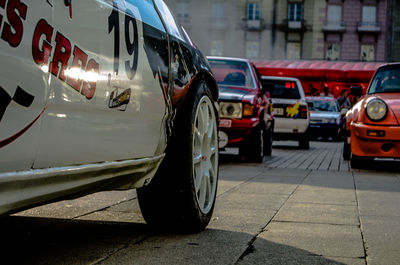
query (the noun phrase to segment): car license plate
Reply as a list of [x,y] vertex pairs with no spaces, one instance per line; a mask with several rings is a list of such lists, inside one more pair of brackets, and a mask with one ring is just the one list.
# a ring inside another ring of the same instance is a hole
[[278,116],[283,116],[284,115],[284,111],[283,108],[274,108],[274,114]]
[[219,148],[221,148],[221,149],[226,147],[228,143],[228,136],[225,132],[221,131],[218,132],[219,144]]
[[219,127],[224,128],[231,128],[232,124],[232,121],[230,120],[225,119],[221,119],[219,123]]

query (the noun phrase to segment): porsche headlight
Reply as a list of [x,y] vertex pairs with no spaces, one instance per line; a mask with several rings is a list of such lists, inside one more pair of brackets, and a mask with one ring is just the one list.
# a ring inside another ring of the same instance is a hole
[[378,122],[386,118],[387,112],[388,111],[387,106],[382,100],[378,99],[373,99],[367,103],[366,112],[367,117],[372,121]]
[[233,118],[238,119],[242,118],[242,103],[228,102],[220,102],[220,114],[221,118]]

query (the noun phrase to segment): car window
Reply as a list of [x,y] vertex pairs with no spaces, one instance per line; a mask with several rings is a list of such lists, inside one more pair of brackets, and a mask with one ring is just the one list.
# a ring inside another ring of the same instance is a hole
[[301,99],[301,98],[297,84],[295,81],[281,80],[262,79],[261,83],[262,83],[263,88],[267,90],[270,94],[271,98],[293,99]]
[[[139,1],[135,0],[126,0],[126,5],[128,6],[137,7],[140,13],[141,19],[143,22],[161,31],[164,31],[164,28],[160,20],[154,18],[158,18],[158,15],[154,8],[153,2],[150,0]],[[134,10],[134,7],[130,9]]]
[[312,106],[308,108],[312,111],[318,111],[335,112],[339,112],[339,109],[337,103],[334,101],[313,100],[307,102],[313,102],[313,106]]
[[255,84],[248,63],[244,61],[225,60],[215,59],[209,59],[209,63],[219,85],[225,85],[245,87],[251,89],[256,89]]
[[383,93],[400,92],[400,69],[396,66],[389,66],[387,67],[381,68],[375,76],[373,80],[369,89],[368,94],[379,93]]
[[173,15],[163,0],[155,0],[158,9],[162,16],[170,34],[174,36],[182,41],[185,41],[181,33],[181,31],[175,20],[174,16]]

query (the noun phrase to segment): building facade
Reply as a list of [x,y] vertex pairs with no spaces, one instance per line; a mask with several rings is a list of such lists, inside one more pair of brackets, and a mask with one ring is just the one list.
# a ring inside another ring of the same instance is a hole
[[388,10],[388,2],[381,0],[328,0],[326,10],[326,19],[323,26],[325,49],[325,59],[330,60],[370,61],[385,61],[387,56],[386,51],[388,32],[388,18],[387,14]]
[[387,52],[387,61],[392,62],[399,62],[400,60],[400,1],[396,0],[390,0],[389,5],[389,10],[388,15],[389,19],[388,28],[389,28]]
[[193,40],[206,55],[214,55],[236,57],[243,57],[253,59],[313,59],[361,61],[387,61],[388,35],[388,2],[393,0],[202,0],[165,0],[174,13],[179,23],[183,25]]

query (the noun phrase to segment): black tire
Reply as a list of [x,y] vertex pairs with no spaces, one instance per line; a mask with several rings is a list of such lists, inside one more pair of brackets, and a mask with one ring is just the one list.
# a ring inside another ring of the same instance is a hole
[[257,126],[251,133],[249,136],[248,140],[248,148],[249,146],[248,153],[248,157],[251,162],[260,163],[264,162],[263,161],[264,153],[264,134],[265,130],[264,130],[263,126]]
[[[196,118],[198,106],[208,98],[212,103],[212,108],[207,107],[209,115],[213,111],[214,119],[209,122],[213,122],[213,128],[217,128],[217,113],[211,93],[207,85],[204,81],[200,81],[192,91],[188,94],[184,104],[178,111],[173,132],[166,151],[166,156],[153,179],[149,185],[137,190],[139,204],[144,218],[146,222],[150,227],[163,230],[169,230],[183,232],[197,232],[205,229],[211,218],[215,203],[218,175],[218,135],[216,135],[216,144],[213,146],[215,151],[209,158],[204,158],[210,160],[210,165],[216,165],[212,172],[207,172],[211,175],[214,172],[214,180],[208,181],[207,192],[208,200],[204,201],[207,208],[200,206],[200,200],[196,191],[194,178],[196,178],[194,153],[195,149],[195,130],[197,127]],[[206,133],[203,134],[203,141],[207,137]],[[204,155],[201,158],[202,164]],[[204,183],[203,178],[200,184]]]
[[264,154],[263,155],[264,149],[263,145],[264,139],[264,131],[263,127],[259,125],[254,128],[251,132],[242,142],[239,148],[239,155],[246,158],[249,162],[262,163]]
[[302,149],[309,150],[310,146],[310,137],[308,131],[305,133],[304,134],[299,141],[299,148]]
[[272,154],[273,136],[273,124],[271,124],[271,125],[267,131],[265,132],[264,137],[264,156],[271,156]]
[[344,139],[343,150],[343,159],[346,160],[350,160],[351,154],[351,145],[347,143],[347,139]]

